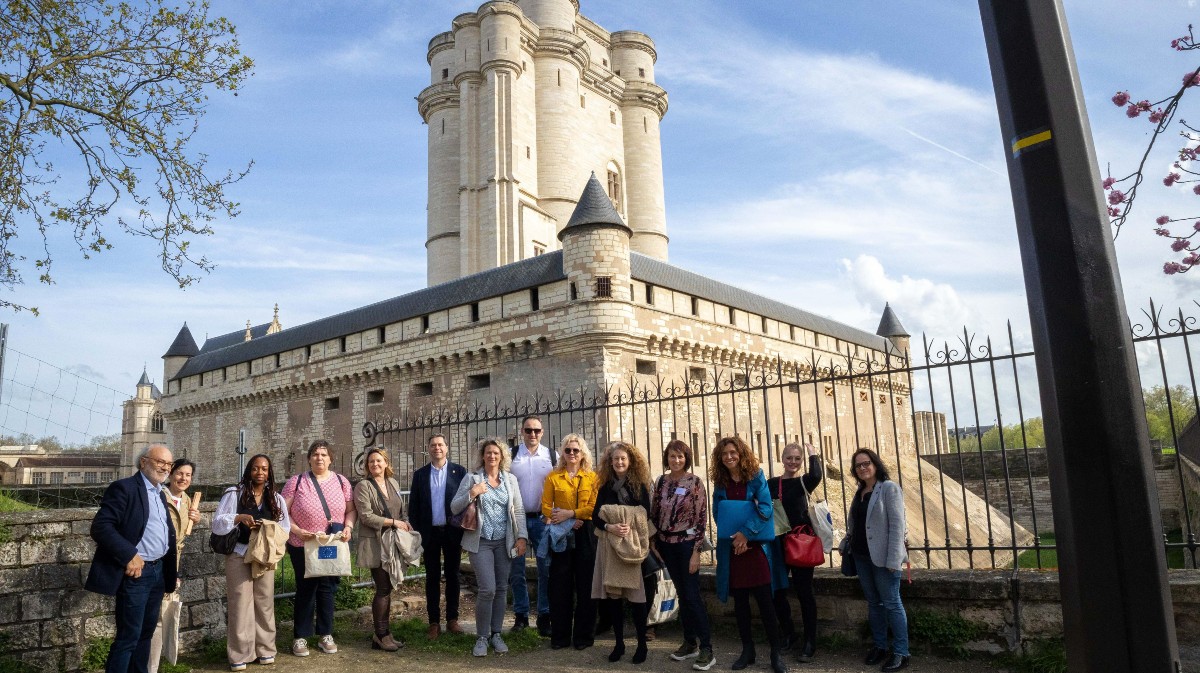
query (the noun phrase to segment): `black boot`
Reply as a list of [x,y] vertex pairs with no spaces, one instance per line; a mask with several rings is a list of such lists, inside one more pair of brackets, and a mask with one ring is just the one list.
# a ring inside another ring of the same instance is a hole
[[538,614],[536,621],[536,625],[540,636],[543,637],[548,638],[552,636],[550,615],[547,613],[545,614]]
[[809,641],[804,644],[803,648],[797,656],[798,661],[805,663],[811,662],[815,655],[815,642]]
[[731,670],[742,670],[755,663],[756,655],[753,644],[747,645],[743,644],[743,648],[740,655],[731,666]]
[[864,660],[865,665],[872,666],[877,665],[884,661],[888,654],[887,650],[873,646]]
[[516,614],[514,618],[514,623],[510,632],[515,633],[529,627],[528,616],[523,614]]
[[787,673],[787,669],[784,663],[781,649],[772,649],[770,654],[772,673]]
[[910,657],[896,654],[893,654],[888,662],[883,666],[881,670],[886,673],[902,670],[908,666]]

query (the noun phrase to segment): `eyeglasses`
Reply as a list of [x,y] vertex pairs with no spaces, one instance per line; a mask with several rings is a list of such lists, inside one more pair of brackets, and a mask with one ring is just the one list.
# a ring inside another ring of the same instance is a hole
[[581,450],[577,448],[566,448],[561,451],[565,454],[577,454],[581,453]]
[[170,469],[173,465],[173,461],[167,461],[150,458],[146,458],[150,463],[162,469]]
[[540,434],[544,431],[540,428],[524,428],[523,431],[526,434]]
[[861,470],[873,466],[873,464],[870,460],[865,462],[859,462],[854,465],[855,469]]

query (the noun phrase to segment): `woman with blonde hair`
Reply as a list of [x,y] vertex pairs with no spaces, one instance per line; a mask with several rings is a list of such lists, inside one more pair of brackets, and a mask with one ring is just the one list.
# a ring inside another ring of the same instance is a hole
[[[599,487],[593,517],[596,528],[608,536],[614,536],[630,543],[630,548],[637,548],[639,539],[645,542],[645,553],[649,554],[649,536],[653,529],[650,519],[649,467],[643,454],[633,445],[623,441],[615,441],[608,446],[600,463],[598,477]],[[635,567],[636,581],[614,594],[612,576],[621,570],[608,563],[608,555],[602,552],[597,557],[592,586],[592,598],[601,600],[601,610],[608,615],[614,632],[615,646],[608,658],[610,662],[618,662],[625,652],[623,597],[631,604],[638,645],[632,660],[634,664],[643,664],[647,655],[647,622],[649,607],[641,567]],[[612,517],[616,512],[623,518],[619,522]]]
[[787,588],[786,568],[774,542],[755,542],[751,540],[763,537],[763,528],[773,534],[773,506],[766,479],[752,450],[740,437],[721,438],[714,449],[711,462],[710,479],[714,487],[713,502],[714,517],[721,523],[722,504],[733,501],[747,501],[751,503],[750,512],[731,535],[726,530],[718,530],[717,547],[717,596],[724,603],[732,592],[735,603],[735,615],[743,652],[732,665],[732,670],[741,670],[755,662],[755,650],[750,619],[750,597],[755,599],[770,645],[771,667],[775,673],[786,673],[782,657],[782,641],[773,604],[773,591]]
[[578,651],[594,645],[595,607],[591,597],[591,584],[594,568],[594,539],[592,519],[596,498],[597,475],[591,468],[591,459],[586,441],[579,434],[569,434],[563,438],[556,467],[546,478],[542,493],[541,512],[549,526],[537,554],[550,556],[550,596],[551,648],[560,649],[573,645]]
[[354,502],[361,524],[357,554],[358,566],[370,569],[375,588],[372,604],[373,627],[372,648],[392,652],[404,646],[403,641],[396,641],[391,634],[390,622],[391,595],[393,588],[391,578],[383,563],[381,542],[384,530],[391,528],[410,531],[411,527],[405,518],[399,483],[395,480],[386,451],[379,447],[372,447],[366,454],[364,460],[367,476],[356,484],[353,491]]
[[507,469],[511,461],[510,452],[496,439],[487,439],[480,443],[477,469],[463,478],[450,506],[451,512],[456,515],[465,511],[473,503],[477,512],[477,527],[464,532],[462,546],[468,553],[477,581],[476,606],[476,642],[472,655],[479,657],[487,656],[489,645],[498,654],[507,654],[508,648],[501,636],[507,590],[505,583],[509,576],[512,559],[525,554],[528,535],[525,519],[525,511],[517,478]]

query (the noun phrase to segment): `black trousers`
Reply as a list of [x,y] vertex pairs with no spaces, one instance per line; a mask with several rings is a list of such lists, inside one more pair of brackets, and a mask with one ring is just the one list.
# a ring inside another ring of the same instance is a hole
[[[803,644],[815,643],[816,637],[816,603],[813,588],[814,568],[807,568],[791,567],[791,584],[796,590],[800,605],[801,617],[803,624]],[[781,633],[786,637],[795,637],[795,627],[789,600],[787,589],[782,589],[775,592],[774,599],[775,609]]]
[[551,636],[552,646],[589,646],[593,644],[596,614],[596,606],[591,596],[591,586],[593,575],[595,554],[590,526],[586,525],[573,532],[575,539],[574,548],[561,552],[552,552],[549,573]]
[[441,620],[440,604],[441,578],[444,572],[446,588],[446,620],[457,620],[459,616],[461,545],[463,531],[457,527],[446,525],[428,529],[422,534],[423,560],[426,570],[425,589],[429,624],[438,624]]
[[744,650],[754,651],[754,645],[751,624],[750,600],[752,596],[758,606],[759,612],[765,628],[772,651],[779,649],[782,643],[773,603],[770,583],[754,587],[729,590],[735,601],[735,614],[738,631]]

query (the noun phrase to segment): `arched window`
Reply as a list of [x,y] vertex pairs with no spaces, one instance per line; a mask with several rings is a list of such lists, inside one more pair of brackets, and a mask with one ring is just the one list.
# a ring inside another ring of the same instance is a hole
[[623,197],[622,180],[619,168],[616,163],[609,161],[607,168],[607,192],[615,207],[620,213],[624,213],[623,204]]
[[162,433],[164,430],[164,424],[162,414],[159,412],[155,412],[151,420],[151,432],[156,433]]

